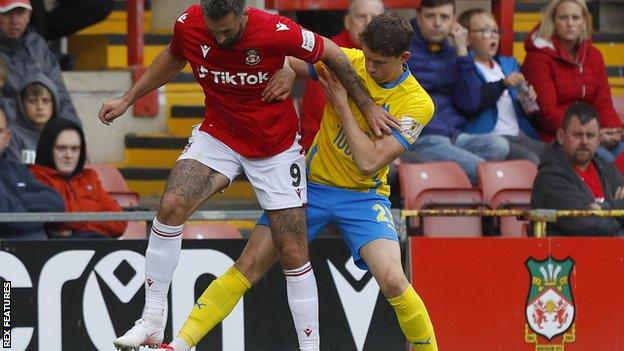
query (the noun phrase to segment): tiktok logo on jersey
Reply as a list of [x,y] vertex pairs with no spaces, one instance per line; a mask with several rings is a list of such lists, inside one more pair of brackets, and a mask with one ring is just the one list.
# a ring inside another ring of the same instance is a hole
[[268,73],[264,72],[251,73],[243,72],[234,72],[212,71],[208,69],[201,65],[198,69],[198,75],[200,79],[202,79],[211,74],[213,78],[213,82],[216,84],[224,84],[238,86],[251,85],[255,85],[260,84],[268,80]]

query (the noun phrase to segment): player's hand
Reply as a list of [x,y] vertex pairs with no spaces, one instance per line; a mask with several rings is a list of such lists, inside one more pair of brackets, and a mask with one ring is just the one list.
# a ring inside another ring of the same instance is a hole
[[621,186],[616,189],[616,192],[614,196],[615,199],[618,200],[624,199],[624,187]]
[[372,103],[367,106],[366,109],[362,111],[371,130],[377,137],[382,137],[384,133],[389,135],[392,134],[392,128],[399,130],[402,129],[397,119],[380,106]]
[[98,116],[102,123],[109,126],[112,121],[125,113],[130,105],[124,97],[119,97],[111,100],[105,101],[102,105],[100,110]]
[[318,70],[318,74],[320,83],[323,91],[327,99],[334,107],[343,106],[348,105],[348,94],[346,90],[339,80],[335,76],[335,75],[324,68]]
[[294,70],[288,66],[284,66],[273,75],[260,95],[262,96],[261,100],[266,102],[279,101],[283,101],[289,96],[296,77]]

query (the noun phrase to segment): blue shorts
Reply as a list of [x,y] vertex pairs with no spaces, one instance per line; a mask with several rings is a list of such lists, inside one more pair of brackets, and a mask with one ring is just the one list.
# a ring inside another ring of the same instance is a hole
[[[361,192],[339,188],[308,182],[307,228],[308,232],[308,241],[312,241],[322,229],[333,222],[341,232],[343,238],[350,250],[355,264],[364,271],[369,269],[359,254],[359,250],[369,242],[379,239],[385,239],[399,241],[390,209],[390,203],[388,198],[372,192]],[[257,223],[270,227],[267,214],[263,213]]]

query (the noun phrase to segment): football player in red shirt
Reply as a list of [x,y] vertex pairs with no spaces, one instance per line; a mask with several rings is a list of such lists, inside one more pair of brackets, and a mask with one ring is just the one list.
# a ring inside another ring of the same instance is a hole
[[[170,174],[162,200],[153,224],[146,254],[146,300],[143,315],[127,333],[113,342],[120,349],[138,349],[141,345],[158,346],[163,339],[168,289],[180,255],[183,223],[199,205],[216,193],[226,188],[243,170],[253,186],[262,208],[267,211],[272,228],[275,247],[286,276],[288,299],[301,350],[319,350],[317,289],[313,271],[309,261],[306,236],[305,204],[307,200],[304,156],[298,141],[297,118],[292,102],[274,77],[288,55],[313,63],[321,60],[335,73],[364,114],[374,134],[390,133],[390,126],[399,127],[395,119],[373,103],[345,55],[333,42],[301,27],[287,18],[245,6],[244,0],[201,0],[200,4],[192,5],[176,21],[170,45],[162,51],[135,85],[123,96],[103,103],[99,116],[100,120],[107,125],[126,111],[138,98],[163,85],[172,78],[188,63],[204,92],[206,109],[203,124],[193,130],[189,142]],[[251,285],[236,268],[232,268],[225,273],[227,283],[210,292],[226,303],[228,294]]]

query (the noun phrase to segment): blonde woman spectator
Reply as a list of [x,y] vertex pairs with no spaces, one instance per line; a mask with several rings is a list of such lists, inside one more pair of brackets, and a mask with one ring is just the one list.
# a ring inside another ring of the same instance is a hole
[[561,127],[565,111],[575,102],[580,101],[588,103],[597,110],[601,126],[600,135],[600,145],[608,150],[598,150],[598,154],[609,160],[614,160],[613,156],[623,151],[621,129],[622,125],[613,106],[605,65],[602,55],[592,43],[588,8],[583,0],[554,0],[548,5],[543,14],[541,24],[530,34],[525,43],[527,55],[521,71],[536,91],[540,114],[538,121],[539,133],[546,142],[555,139],[556,131]]

